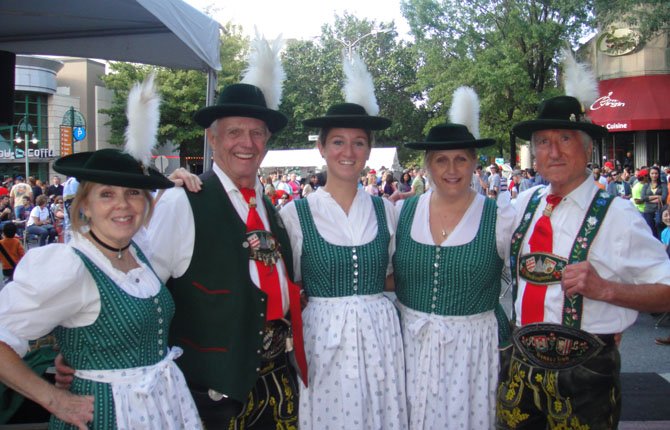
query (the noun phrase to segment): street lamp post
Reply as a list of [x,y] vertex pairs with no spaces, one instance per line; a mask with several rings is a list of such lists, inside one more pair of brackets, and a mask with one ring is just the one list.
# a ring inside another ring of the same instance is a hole
[[[39,140],[35,135],[32,126],[29,122],[26,114],[22,120],[18,123],[14,141],[18,144],[24,143],[25,177],[27,182],[29,175],[29,170],[28,143],[38,144]],[[29,133],[33,133],[31,139],[29,139]],[[23,130],[23,137],[20,135]]]
[[392,31],[392,29],[374,29],[368,33],[361,36],[352,42],[336,38],[334,39],[344,45],[347,50],[348,54],[348,59],[351,60],[354,46],[356,46],[359,42],[367,37],[376,35],[382,33],[386,33]]

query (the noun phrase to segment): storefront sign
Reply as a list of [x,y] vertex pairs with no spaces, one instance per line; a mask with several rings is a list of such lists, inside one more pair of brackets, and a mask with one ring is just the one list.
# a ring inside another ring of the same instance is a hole
[[[28,149],[28,156],[31,161],[39,159],[43,159],[54,158],[56,155],[52,149],[43,148],[39,149]],[[17,147],[16,152],[8,149],[0,150],[0,160],[23,159],[24,157],[24,150]]]

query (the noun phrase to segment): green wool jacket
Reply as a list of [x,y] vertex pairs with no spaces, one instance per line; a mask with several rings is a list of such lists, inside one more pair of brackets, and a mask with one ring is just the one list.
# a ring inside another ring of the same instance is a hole
[[[246,223],[240,219],[226,192],[216,174],[210,171],[202,175],[203,186],[201,192],[187,194],[194,215],[195,231],[195,246],[189,267],[182,277],[168,280],[168,286],[173,295],[176,308],[170,331],[170,344],[180,346],[185,352],[177,361],[190,386],[213,389],[241,402],[246,400],[257,379],[261,361],[262,340],[266,308],[266,294],[254,285],[249,275],[249,251],[246,242]],[[278,240],[286,267],[292,277],[292,258],[288,235],[269,199],[263,199],[269,218],[272,232]]]

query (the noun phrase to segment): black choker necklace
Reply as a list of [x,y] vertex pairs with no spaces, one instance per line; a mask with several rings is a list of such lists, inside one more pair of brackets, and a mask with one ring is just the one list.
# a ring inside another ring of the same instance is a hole
[[121,259],[122,257],[122,252],[129,248],[130,247],[130,243],[129,242],[126,246],[119,248],[110,246],[105,243],[98,238],[91,229],[89,229],[89,233],[94,240],[101,246],[106,249],[115,252],[117,252],[117,259]]

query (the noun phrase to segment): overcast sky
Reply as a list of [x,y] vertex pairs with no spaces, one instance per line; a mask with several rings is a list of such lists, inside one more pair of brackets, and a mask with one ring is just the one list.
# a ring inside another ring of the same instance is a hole
[[[253,36],[254,24],[267,39],[272,39],[282,33],[283,38],[309,39],[321,34],[321,26],[325,23],[332,23],[335,12],[340,16],[345,10],[361,19],[366,18],[380,22],[395,21],[397,31],[401,38],[406,38],[410,28],[400,12],[400,0],[245,0],[219,0],[215,3],[218,10],[214,17],[221,23],[231,21],[242,26],[246,35]],[[208,5],[213,4],[213,0],[184,0],[199,10],[204,10]]]

